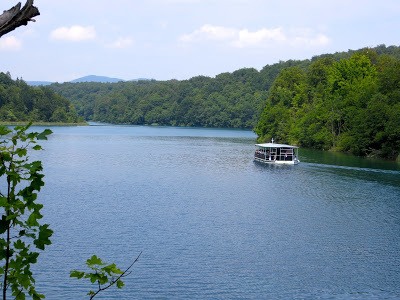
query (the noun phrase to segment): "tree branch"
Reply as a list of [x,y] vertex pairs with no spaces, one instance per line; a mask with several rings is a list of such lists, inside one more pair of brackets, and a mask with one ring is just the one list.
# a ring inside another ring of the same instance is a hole
[[101,288],[100,283],[99,284],[99,289],[95,293],[91,295],[90,299],[93,299],[96,295],[102,291],[103,291],[114,285],[119,280],[124,277],[128,276],[131,272],[128,273],[128,272],[132,267],[139,259],[142,253],[141,251],[139,254],[129,267],[121,274],[114,280],[111,281],[108,286]]
[[21,26],[26,26],[29,21],[35,22],[34,17],[40,15],[40,13],[37,7],[33,6],[33,0],[27,0],[26,4],[21,8],[21,1],[16,5],[10,9],[3,12],[0,16],[0,37],[12,31]]

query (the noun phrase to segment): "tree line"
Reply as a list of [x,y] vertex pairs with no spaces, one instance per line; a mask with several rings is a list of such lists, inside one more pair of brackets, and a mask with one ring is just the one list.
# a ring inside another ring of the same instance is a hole
[[5,122],[35,122],[76,123],[83,122],[83,118],[78,116],[75,108],[68,99],[57,94],[52,90],[46,87],[32,87],[28,85],[22,79],[13,80],[9,72],[6,73],[0,72],[0,121]]
[[266,104],[255,129],[260,141],[267,141],[273,137],[276,141],[291,143],[310,148],[325,149],[332,149],[362,156],[377,156],[394,159],[399,155],[400,149],[400,59],[397,55],[380,53],[377,49],[363,49],[352,54],[347,58],[336,60],[329,56],[325,56],[314,60],[305,68],[294,66],[281,71],[270,89]]
[[242,128],[253,129],[259,136],[258,141],[266,141],[273,137],[281,142],[293,143],[305,147],[346,151],[359,155],[376,155],[388,158],[395,158],[399,152],[399,95],[400,91],[399,72],[400,47],[380,45],[376,47],[316,56],[309,60],[289,60],[266,66],[261,71],[251,68],[245,68],[229,73],[221,73],[214,78],[203,76],[197,76],[187,80],[171,80],[167,81],[143,80],[135,82],[99,83],[94,82],[53,84],[50,88],[72,101],[79,115],[88,120],[120,124],[185,126]]
[[83,82],[79,83],[55,83],[48,87],[59,94],[71,100],[80,116],[84,116],[85,120],[119,124],[206,127],[241,128],[252,129],[256,125],[268,95],[268,91],[279,72],[285,68],[295,65],[306,65],[309,61],[301,61],[289,60],[266,66],[260,71],[253,68],[245,68],[237,70],[231,73],[227,72],[219,74],[213,78],[205,76],[198,76],[185,80],[170,80],[166,81],[146,80],[112,83]]
[[273,137],[278,141],[297,144],[303,147],[348,151],[357,155],[376,155],[393,159],[399,152],[398,117],[399,71],[400,47],[380,45],[376,47],[321,55],[308,60],[289,60],[267,65],[259,71],[253,68],[243,68],[230,73],[222,73],[214,77],[198,76],[185,80],[170,80],[166,81],[146,80],[112,83],[85,82],[81,83],[56,83],[46,87],[31,88],[22,80],[12,81],[8,73],[0,75],[0,119],[7,121],[17,121],[22,120],[75,122],[80,119],[117,124],[242,128],[253,129],[259,136],[259,141],[265,141]]
[[257,69],[242,69],[232,73],[224,73],[212,78],[204,76],[197,76],[184,81],[172,80],[166,81],[142,80],[137,82],[97,83],[91,82],[54,84],[50,86],[53,90],[71,100],[77,110],[78,114],[89,120],[120,124],[182,126],[209,127],[253,128],[262,109],[262,105],[266,98],[268,87],[263,87]]

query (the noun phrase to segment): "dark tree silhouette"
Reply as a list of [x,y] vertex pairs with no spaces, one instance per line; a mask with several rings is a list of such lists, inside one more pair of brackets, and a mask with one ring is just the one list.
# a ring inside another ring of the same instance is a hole
[[21,8],[21,1],[16,5],[10,9],[3,12],[0,16],[0,37],[12,31],[21,26],[26,26],[29,21],[35,22],[34,17],[40,15],[40,13],[37,7],[33,6],[33,0],[27,0],[26,4]]

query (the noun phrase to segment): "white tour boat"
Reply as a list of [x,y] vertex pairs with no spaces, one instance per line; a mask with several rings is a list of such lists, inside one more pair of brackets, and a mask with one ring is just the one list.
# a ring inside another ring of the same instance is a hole
[[254,157],[254,160],[259,162],[271,164],[292,164],[294,165],[299,163],[298,154],[298,147],[290,145],[274,143],[274,140],[272,139],[271,143],[256,144],[256,149]]

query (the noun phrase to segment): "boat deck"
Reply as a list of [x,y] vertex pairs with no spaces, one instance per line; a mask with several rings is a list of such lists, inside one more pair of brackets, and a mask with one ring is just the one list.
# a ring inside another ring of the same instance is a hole
[[256,144],[256,150],[254,156],[254,160],[265,163],[288,164],[297,164],[301,161],[298,160],[298,147],[290,145],[282,144],[277,144],[273,143]]

